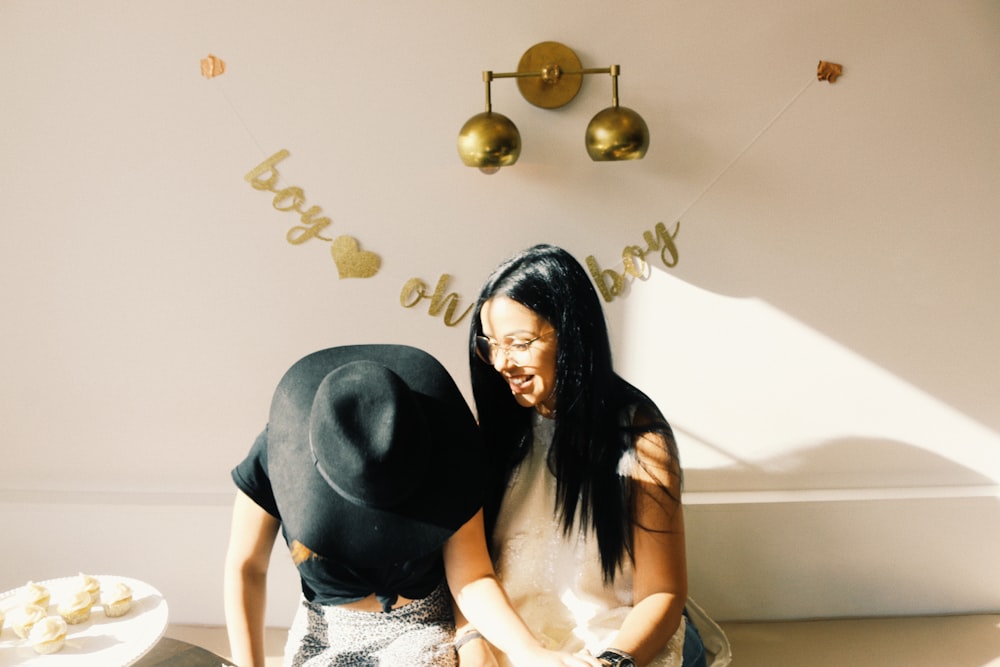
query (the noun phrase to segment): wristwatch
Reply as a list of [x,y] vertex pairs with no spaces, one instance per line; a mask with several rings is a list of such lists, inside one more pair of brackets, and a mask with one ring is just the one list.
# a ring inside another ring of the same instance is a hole
[[636,667],[636,664],[632,656],[625,652],[617,649],[609,648],[596,658],[609,667]]

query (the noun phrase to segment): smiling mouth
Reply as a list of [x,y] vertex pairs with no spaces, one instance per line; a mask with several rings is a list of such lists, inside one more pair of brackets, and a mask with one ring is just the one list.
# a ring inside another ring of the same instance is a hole
[[515,391],[521,389],[533,379],[534,375],[519,375],[515,376],[505,376],[508,383]]

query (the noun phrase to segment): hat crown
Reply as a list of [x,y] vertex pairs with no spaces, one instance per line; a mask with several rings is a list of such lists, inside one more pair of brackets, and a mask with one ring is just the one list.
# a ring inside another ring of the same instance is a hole
[[417,398],[403,380],[391,370],[374,361],[361,360],[345,364],[329,373],[319,385],[311,408],[309,435],[313,459],[320,474],[332,489],[346,499],[361,506],[385,509],[398,505],[415,493],[428,460],[429,431]]

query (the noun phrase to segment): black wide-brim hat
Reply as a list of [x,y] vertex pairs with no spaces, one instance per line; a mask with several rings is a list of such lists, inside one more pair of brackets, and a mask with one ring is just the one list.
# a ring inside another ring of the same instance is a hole
[[267,436],[267,468],[287,542],[298,541],[320,556],[354,566],[384,566],[416,559],[438,548],[482,507],[485,474],[483,448],[474,416],[451,376],[435,358],[420,349],[399,345],[360,345],[331,348],[312,353],[295,363],[280,380],[272,401]]

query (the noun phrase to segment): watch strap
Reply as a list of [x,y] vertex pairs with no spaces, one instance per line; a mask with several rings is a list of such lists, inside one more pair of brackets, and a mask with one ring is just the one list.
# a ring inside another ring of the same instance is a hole
[[605,663],[610,667],[635,667],[635,660],[631,655],[618,649],[608,648],[596,658]]

